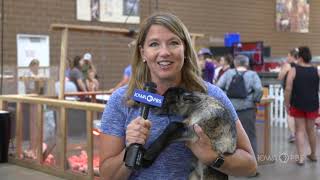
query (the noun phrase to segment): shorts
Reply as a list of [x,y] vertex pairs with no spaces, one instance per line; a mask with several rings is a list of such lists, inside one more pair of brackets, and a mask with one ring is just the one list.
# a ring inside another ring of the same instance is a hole
[[309,112],[303,111],[299,109],[294,107],[290,107],[289,112],[289,113],[292,117],[299,118],[312,119],[312,120],[316,119],[319,115],[318,110]]

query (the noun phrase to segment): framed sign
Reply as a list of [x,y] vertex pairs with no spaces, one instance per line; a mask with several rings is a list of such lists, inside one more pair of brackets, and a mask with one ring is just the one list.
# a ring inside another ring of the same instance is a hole
[[140,11],[139,6],[140,0],[77,0],[77,20],[94,21],[108,22],[123,23],[132,23],[136,24],[140,23]]
[[17,66],[20,67],[28,67],[28,66],[32,59],[38,59],[40,62],[40,67],[49,67],[49,36],[45,35],[39,35],[21,34],[17,34]]
[[305,33],[309,32],[309,23],[310,5],[309,0],[277,0],[276,3],[276,25],[277,31],[288,32],[294,32]]
[[[43,79],[47,77],[49,77],[50,71],[49,72],[50,67],[49,52],[49,36],[45,35],[18,34],[17,35],[17,75],[18,79],[17,84],[17,90],[18,94],[24,94],[27,92],[26,89],[26,84],[23,77],[28,76],[29,76],[30,72],[29,66],[30,62],[34,59],[37,59],[39,62],[39,76],[43,77]],[[29,84],[32,85],[32,83]]]

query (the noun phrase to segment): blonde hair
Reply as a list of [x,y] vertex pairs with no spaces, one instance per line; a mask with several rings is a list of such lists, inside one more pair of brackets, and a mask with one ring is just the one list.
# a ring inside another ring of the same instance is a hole
[[39,65],[40,64],[39,60],[35,59],[32,59],[30,63],[29,62],[29,67],[36,65]]
[[136,43],[134,46],[132,62],[132,73],[131,77],[129,81],[128,88],[126,95],[128,105],[134,105],[134,102],[130,98],[132,95],[135,88],[142,89],[145,82],[151,81],[151,76],[150,71],[146,63],[143,62],[142,57],[140,53],[140,49],[144,44],[149,30],[152,25],[160,25],[166,28],[176,35],[181,39],[184,44],[185,49],[184,53],[185,57],[184,64],[182,68],[182,86],[189,90],[194,91],[207,92],[207,89],[200,75],[200,69],[197,62],[197,56],[192,44],[191,38],[189,33],[187,29],[180,19],[174,15],[169,13],[165,13],[157,13],[152,15],[143,22],[140,28]]

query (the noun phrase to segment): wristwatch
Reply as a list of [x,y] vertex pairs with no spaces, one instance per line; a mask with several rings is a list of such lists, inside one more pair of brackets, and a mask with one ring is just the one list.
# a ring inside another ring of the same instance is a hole
[[222,154],[219,154],[217,158],[209,165],[211,168],[219,168],[223,165],[224,161],[224,158]]

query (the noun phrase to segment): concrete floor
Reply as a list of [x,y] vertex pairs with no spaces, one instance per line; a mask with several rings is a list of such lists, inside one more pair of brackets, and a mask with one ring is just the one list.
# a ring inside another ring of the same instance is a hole
[[[287,142],[287,137],[288,133],[286,128],[272,128],[271,144],[272,146],[272,156],[268,157],[258,157],[261,158],[267,158],[276,160],[273,164],[261,165],[259,167],[260,176],[249,179],[269,180],[279,179],[284,180],[315,180],[320,179],[320,159],[316,163],[308,161],[307,160],[304,166],[297,166],[295,162],[295,145]],[[41,180],[64,180],[61,178],[56,177],[37,171],[6,163],[0,163],[0,180]],[[317,131],[318,137],[317,141],[318,145],[317,151],[319,157],[320,153],[319,147],[320,139],[320,130]],[[243,177],[230,177],[229,180],[240,180],[247,179],[249,178]]]
[[[258,170],[260,172],[260,176],[254,178],[234,177],[228,178],[231,180],[241,180],[248,179],[253,180],[257,179],[262,180],[272,180],[276,179],[287,180],[320,180],[320,152],[319,148],[320,140],[320,130],[317,130],[317,150],[318,160],[317,162],[313,162],[306,160],[304,166],[298,166],[295,162],[297,158],[296,153],[296,147],[294,143],[288,143],[288,137],[289,133],[287,128],[271,128],[271,157],[264,157],[258,156],[258,158],[267,158],[275,160],[275,162],[270,164],[263,165],[259,165]],[[310,149],[306,147],[305,153],[308,154],[310,153]],[[305,145],[308,145],[307,141]]]
[[41,172],[15,165],[7,163],[0,163],[0,180],[64,180],[61,178],[57,177],[46,174]]

